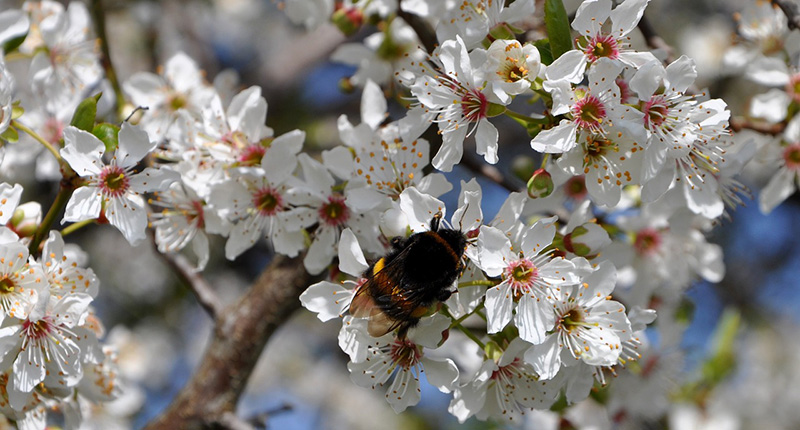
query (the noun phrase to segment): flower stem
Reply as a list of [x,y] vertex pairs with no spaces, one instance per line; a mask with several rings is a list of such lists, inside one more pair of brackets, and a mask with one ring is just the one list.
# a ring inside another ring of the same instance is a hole
[[40,224],[37,228],[29,246],[30,255],[38,255],[39,250],[39,246],[45,236],[50,230],[57,216],[62,212],[70,198],[74,190],[72,186],[66,185],[63,180],[60,189],[53,203]]
[[60,231],[63,237],[74,232],[85,226],[95,223],[98,220],[94,219],[89,219],[81,221],[71,224]]
[[106,76],[114,91],[116,98],[117,115],[121,117],[124,107],[125,101],[123,93],[110,57],[110,51],[106,32],[105,17],[105,12],[102,0],[92,0],[92,13],[95,24],[95,32],[101,43],[101,51],[100,60]]
[[442,307],[441,311],[454,322],[450,325],[450,329],[455,328],[459,330],[463,333],[474,342],[483,350],[485,350],[485,345],[472,331],[465,327],[461,323],[472,314],[467,314],[457,319],[452,315],[446,307]]
[[34,131],[28,127],[16,120],[12,120],[10,126],[16,129],[24,132],[43,145],[47,150],[51,152],[60,165],[62,160],[59,153],[53,146]]
[[474,280],[472,281],[462,282],[458,284],[458,288],[473,286],[478,286],[480,285],[487,286],[491,287],[496,285],[497,284],[493,281],[489,280]]
[[543,157],[542,158],[541,166],[539,166],[543,169],[545,169],[547,165],[547,163],[550,157],[550,153],[545,153]]

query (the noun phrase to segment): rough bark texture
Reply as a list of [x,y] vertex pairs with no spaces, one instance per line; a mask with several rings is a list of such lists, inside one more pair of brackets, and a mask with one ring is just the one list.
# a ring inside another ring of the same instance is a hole
[[293,259],[277,255],[248,292],[235,303],[222,311],[217,317],[209,346],[191,379],[161,415],[146,426],[145,430],[171,430],[220,429],[231,428],[224,419],[234,412],[239,398],[246,386],[253,368],[272,334],[300,305],[298,297],[313,279],[304,269],[301,256]]

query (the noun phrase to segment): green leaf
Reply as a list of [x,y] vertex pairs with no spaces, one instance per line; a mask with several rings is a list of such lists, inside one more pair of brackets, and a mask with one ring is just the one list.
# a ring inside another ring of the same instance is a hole
[[553,57],[550,45],[549,39],[546,38],[535,41],[533,44],[539,52],[542,64],[549,65],[553,63]]
[[17,130],[12,127],[8,127],[1,135],[0,133],[0,139],[7,142],[14,143],[18,142],[19,138],[19,136]]
[[104,122],[96,125],[92,130],[92,134],[102,141],[104,143],[107,153],[116,149],[118,145],[118,135],[120,128],[116,125]]
[[562,0],[545,0],[545,22],[553,60],[555,60],[566,52],[572,49],[572,39],[567,14],[563,4]]
[[70,125],[85,131],[91,132],[94,126],[97,108],[97,103],[102,93],[98,93],[97,95],[87,98],[80,102],[80,103],[76,109],[70,122]]
[[19,47],[24,41],[29,33],[26,33],[8,40],[2,45],[3,52],[8,53],[13,51]]
[[12,108],[12,114],[11,119],[13,120],[17,119],[23,115],[24,113],[24,108],[18,104],[14,104]]

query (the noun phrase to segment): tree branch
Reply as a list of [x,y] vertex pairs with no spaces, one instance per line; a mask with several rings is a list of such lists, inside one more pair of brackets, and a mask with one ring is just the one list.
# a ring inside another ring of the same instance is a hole
[[300,306],[299,295],[315,279],[305,271],[302,261],[303,256],[292,258],[277,255],[253,285],[237,302],[224,309],[217,317],[211,340],[203,358],[189,381],[164,412],[146,426],[145,430],[171,430],[175,429],[194,430],[213,428],[234,428],[227,425],[239,399],[246,386],[255,365],[272,334]]
[[177,275],[184,281],[192,292],[199,303],[212,319],[216,319],[222,309],[220,300],[214,289],[198,271],[193,266],[184,255],[176,253],[159,253]]
[[775,136],[781,134],[784,130],[787,124],[783,123],[774,123],[776,124],[759,122],[753,122],[743,118],[732,118],[730,121],[730,127],[734,132],[738,132],[744,129],[747,129],[770,135]]
[[800,4],[795,0],[772,0],[773,4],[778,6],[788,18],[788,26],[790,30],[796,29],[800,29]]

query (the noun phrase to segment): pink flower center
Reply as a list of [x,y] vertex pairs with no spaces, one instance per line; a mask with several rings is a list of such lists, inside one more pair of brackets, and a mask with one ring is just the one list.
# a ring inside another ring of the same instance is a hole
[[115,165],[105,166],[100,175],[100,188],[103,194],[109,197],[121,197],[130,187],[130,180],[125,171],[121,168]]
[[486,117],[488,106],[488,102],[485,96],[480,91],[474,90],[468,90],[462,98],[461,103],[463,117],[470,122],[476,122]]
[[646,102],[643,110],[644,112],[644,121],[646,128],[651,129],[661,126],[667,118],[669,110],[666,100],[663,95],[656,95]]
[[492,373],[490,379],[496,381],[498,380],[507,381],[515,376],[516,372],[513,370],[521,364],[521,360],[519,358],[515,358],[511,363],[505,366],[500,367]]
[[197,224],[197,227],[203,229],[204,227],[204,214],[203,205],[202,201],[197,200],[190,203],[194,210],[194,212],[187,215],[187,217],[190,223],[196,220]]
[[634,243],[634,247],[641,255],[648,255],[657,251],[661,245],[662,239],[660,233],[654,229],[647,228],[637,232]]
[[248,166],[252,166],[259,165],[266,151],[265,147],[259,144],[253,144],[255,145],[250,145],[243,149],[239,156],[239,160],[242,165]]
[[320,219],[327,225],[335,227],[344,225],[350,217],[350,210],[345,204],[345,200],[343,196],[333,195],[328,198],[328,202],[322,205],[319,210]]
[[45,337],[54,331],[55,325],[51,322],[50,317],[45,317],[37,321],[33,322],[29,320],[23,321],[22,330],[27,338],[37,340]]
[[617,78],[615,81],[620,90],[620,104],[626,104],[630,102],[634,97],[634,92],[630,88],[630,86],[626,80],[622,78]]
[[613,36],[599,33],[590,39],[588,44],[584,49],[584,53],[588,59],[589,62],[593,62],[602,57],[605,57],[614,60],[619,58],[620,50],[618,41]]
[[61,139],[63,134],[64,124],[56,118],[48,118],[45,122],[42,132],[42,137],[47,141],[52,144],[58,143]]
[[800,73],[796,73],[790,77],[789,83],[787,84],[786,91],[791,98],[796,102],[800,103]]
[[605,106],[599,98],[592,94],[588,94],[576,102],[572,109],[572,114],[579,128],[585,129],[597,133],[602,133],[602,125],[607,115]]
[[529,260],[522,259],[511,262],[504,270],[504,276],[515,293],[520,294],[530,292],[534,286],[534,282],[538,279],[539,276],[537,267]]
[[419,363],[423,355],[422,350],[414,343],[406,339],[400,339],[398,338],[391,344],[389,353],[392,361],[404,369],[407,370]]
[[273,189],[270,187],[266,187],[256,191],[253,195],[253,204],[262,216],[273,216],[283,208],[282,196],[278,191]]
[[564,188],[567,195],[571,198],[575,200],[580,200],[584,198],[587,194],[587,188],[586,188],[584,176],[574,176],[569,179],[566,183]]
[[783,155],[786,167],[790,170],[795,171],[800,171],[800,143],[796,143],[791,145],[790,145],[784,149]]

